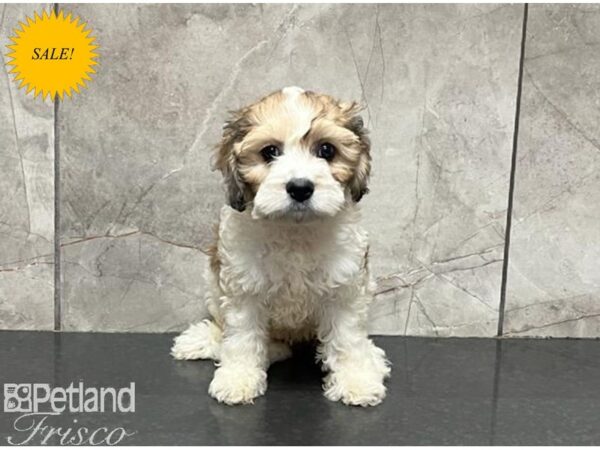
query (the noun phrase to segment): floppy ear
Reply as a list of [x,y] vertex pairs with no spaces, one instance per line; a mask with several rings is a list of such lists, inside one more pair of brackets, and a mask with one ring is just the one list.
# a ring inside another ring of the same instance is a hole
[[223,134],[220,142],[215,149],[214,160],[214,167],[220,170],[223,175],[227,193],[228,202],[230,206],[239,211],[244,211],[248,199],[246,197],[248,190],[246,185],[242,178],[238,168],[238,163],[234,148],[235,144],[241,141],[249,130],[250,125],[245,117],[245,110],[241,110],[232,113],[232,118],[226,122],[223,128]]
[[361,108],[358,104],[354,103],[349,106],[348,114],[349,118],[346,122],[345,127],[354,133],[359,139],[359,156],[353,176],[349,183],[351,195],[354,202],[359,202],[364,195],[368,193],[368,182],[371,168],[370,141],[368,134],[368,130],[365,128],[363,118],[357,114]]

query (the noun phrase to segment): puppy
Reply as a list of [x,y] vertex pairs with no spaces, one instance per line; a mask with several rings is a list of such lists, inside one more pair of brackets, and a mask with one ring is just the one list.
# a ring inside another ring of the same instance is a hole
[[234,113],[224,127],[223,137],[216,150],[215,164],[224,176],[229,205],[222,207],[216,242],[212,250],[207,275],[207,305],[211,318],[192,326],[175,339],[171,354],[177,359],[213,359],[219,363],[209,388],[210,395],[226,404],[252,403],[253,399],[264,394],[267,387],[267,369],[271,363],[285,359],[291,354],[289,344],[315,338],[319,341],[317,358],[328,373],[324,380],[325,397],[351,405],[377,405],[385,396],[384,379],[390,375],[390,366],[383,351],[367,337],[368,306],[373,296],[373,285],[369,274],[367,233],[360,227],[357,204],[366,192],[370,168],[370,143],[356,103],[342,102],[328,96],[288,86]]

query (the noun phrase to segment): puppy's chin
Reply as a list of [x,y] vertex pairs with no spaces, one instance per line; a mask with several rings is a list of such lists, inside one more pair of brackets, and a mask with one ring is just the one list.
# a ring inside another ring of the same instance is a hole
[[303,223],[335,217],[344,207],[347,201],[343,190],[338,185],[322,186],[318,187],[310,198],[303,202],[297,202],[290,197],[281,183],[273,185],[265,183],[258,190],[253,200],[251,214],[252,218],[290,222]]
[[307,223],[323,219],[335,217],[341,209],[341,204],[339,208],[331,208],[325,211],[320,210],[315,208],[311,202],[301,203],[290,201],[283,207],[274,209],[272,208],[268,209],[262,208],[260,204],[254,204],[252,211],[252,217],[255,219],[261,219],[293,223]]

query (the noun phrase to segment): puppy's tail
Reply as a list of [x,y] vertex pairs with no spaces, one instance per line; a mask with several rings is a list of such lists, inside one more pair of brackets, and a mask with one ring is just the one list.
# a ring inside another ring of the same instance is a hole
[[182,360],[211,359],[218,361],[220,357],[220,351],[223,335],[223,331],[216,323],[209,319],[202,320],[202,322],[192,325],[180,335],[174,339],[174,344],[171,350],[171,354],[175,359]]

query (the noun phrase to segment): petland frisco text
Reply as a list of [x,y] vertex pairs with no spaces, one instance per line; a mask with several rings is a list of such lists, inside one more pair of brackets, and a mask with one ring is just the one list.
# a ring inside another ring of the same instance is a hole
[[52,387],[48,384],[41,383],[25,384],[8,383],[4,385],[4,413],[22,413],[13,421],[13,428],[19,435],[7,437],[7,443],[13,445],[41,444],[80,445],[114,445],[119,443],[125,438],[136,433],[121,427],[110,429],[106,427],[91,428],[86,426],[77,418],[72,419],[71,425],[65,427],[63,419],[60,426],[52,426],[51,421],[62,414],[95,413],[135,413],[135,383],[131,382],[128,386],[120,388],[108,387],[85,387],[83,382],[72,383],[67,387]]

